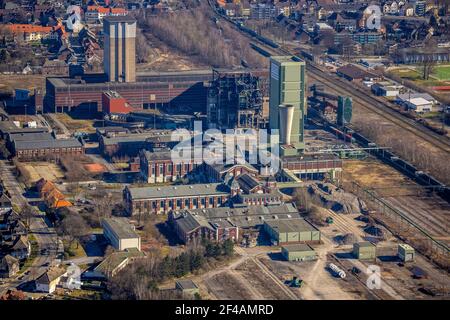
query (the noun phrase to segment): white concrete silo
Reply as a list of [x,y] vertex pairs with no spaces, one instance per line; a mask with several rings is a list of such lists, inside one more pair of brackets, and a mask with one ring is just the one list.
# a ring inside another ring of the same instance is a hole
[[283,145],[289,145],[291,136],[293,119],[294,115],[294,106],[289,104],[283,104],[279,105],[279,115],[280,137],[280,143]]

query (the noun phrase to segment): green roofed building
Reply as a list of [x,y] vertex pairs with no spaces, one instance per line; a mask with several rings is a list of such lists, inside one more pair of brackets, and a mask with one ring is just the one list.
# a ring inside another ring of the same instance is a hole
[[353,254],[357,259],[364,260],[375,260],[376,258],[376,245],[372,244],[371,242],[365,241],[363,242],[354,243],[353,248]]
[[135,259],[145,257],[144,253],[140,252],[137,248],[130,248],[123,251],[114,252],[104,259],[89,275],[95,278],[109,278],[113,277],[121,270],[127,266],[129,262]]
[[278,219],[274,219],[269,221],[265,221],[263,228],[266,233],[270,238],[271,242],[275,245],[281,245],[295,243],[306,243],[311,242],[316,243],[320,242],[321,238],[320,231],[308,222],[302,218],[290,219]]
[[317,254],[312,247],[306,244],[288,244],[290,245],[286,245],[282,246],[282,250],[281,252],[283,257],[288,261],[306,261],[317,260],[318,257]]
[[404,262],[412,261],[414,260],[415,252],[414,248],[407,244],[399,244],[398,247],[398,257]]
[[189,295],[194,296],[195,294],[199,294],[199,289],[197,285],[191,280],[178,280],[175,285],[175,289],[179,291],[184,295]]
[[[299,58],[294,56],[272,56],[270,59],[270,90],[269,113],[269,124],[271,130],[277,129],[281,131],[287,130],[287,142],[282,140],[280,149],[281,155],[295,155],[304,149],[304,117],[306,113],[306,91],[305,62]],[[280,110],[280,105],[293,107],[291,111]],[[286,120],[279,117],[288,117],[289,121],[289,125],[287,125]],[[280,137],[282,136],[280,131]]]

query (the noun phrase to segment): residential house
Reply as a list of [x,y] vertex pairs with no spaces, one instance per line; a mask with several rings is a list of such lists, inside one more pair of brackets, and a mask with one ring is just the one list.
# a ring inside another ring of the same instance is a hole
[[16,258],[10,255],[5,255],[4,257],[0,259],[0,278],[9,278],[15,275],[19,270],[19,260]]
[[250,7],[250,17],[251,19],[264,20],[269,20],[276,16],[277,11],[275,7],[271,4],[262,3],[259,3],[255,4],[251,4]]
[[4,192],[0,192],[0,212],[8,211],[12,209],[12,204],[10,199]]
[[31,245],[26,236],[22,235],[18,237],[17,238],[13,245],[10,249],[10,255],[14,257],[19,260],[24,260],[26,259],[30,256],[31,252]]
[[21,35],[25,41],[39,41],[44,38],[49,39],[57,39],[57,35],[53,31],[53,27],[49,27],[29,24],[10,24],[6,26],[14,35],[19,36]]
[[85,14],[85,20],[86,22],[91,24],[100,23],[102,22],[104,17],[107,16],[114,16],[127,15],[127,10],[123,8],[113,8],[98,6],[88,6],[86,11]]
[[36,182],[36,188],[39,193],[39,195],[44,201],[48,208],[59,208],[72,206],[72,203],[65,198],[64,194],[57,188],[53,182],[41,178],[40,180]]
[[60,282],[62,277],[67,273],[66,268],[62,266],[52,266],[51,268],[35,280],[35,287],[37,292],[53,293],[56,289]]

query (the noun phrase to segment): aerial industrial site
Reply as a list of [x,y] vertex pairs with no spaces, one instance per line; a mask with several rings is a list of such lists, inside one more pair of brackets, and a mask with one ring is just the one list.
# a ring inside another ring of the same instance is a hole
[[0,2],[0,300],[237,300],[450,300],[450,128],[450,9],[448,1],[272,0],[4,0]]

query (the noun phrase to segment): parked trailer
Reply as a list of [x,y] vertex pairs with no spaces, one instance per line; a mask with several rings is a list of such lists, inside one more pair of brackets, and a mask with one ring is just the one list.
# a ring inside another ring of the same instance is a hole
[[346,277],[346,273],[341,269],[339,267],[332,263],[331,262],[328,266],[331,271],[337,276],[338,276],[343,279]]

